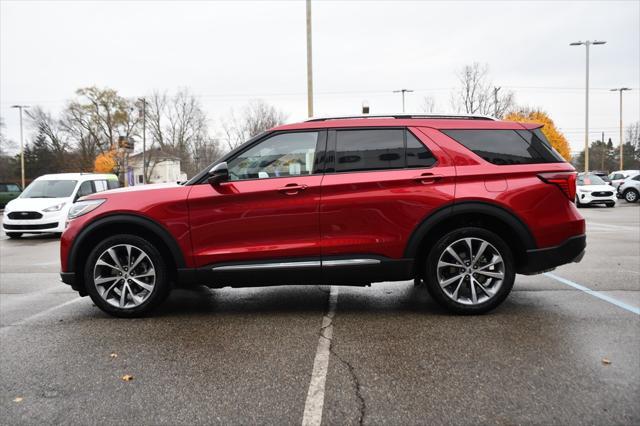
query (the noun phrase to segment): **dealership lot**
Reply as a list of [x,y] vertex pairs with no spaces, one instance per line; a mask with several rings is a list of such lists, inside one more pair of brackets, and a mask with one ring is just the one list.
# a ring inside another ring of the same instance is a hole
[[[588,227],[588,251],[582,263],[563,266],[550,274],[518,277],[510,298],[497,310],[485,316],[463,317],[449,315],[431,300],[423,287],[414,287],[412,282],[374,284],[371,288],[307,286],[186,291],[175,292],[154,317],[132,320],[112,319],[58,281],[58,239],[51,237],[29,237],[15,241],[2,236],[0,243],[0,419],[9,424],[60,423],[204,424],[301,424],[307,406],[311,422],[320,418],[310,407],[319,407],[324,424],[487,424],[640,424],[640,221],[640,206],[619,201],[616,208],[582,208]],[[320,333],[326,336],[331,326],[331,345],[327,370],[317,369]],[[309,393],[312,372],[324,385]]]

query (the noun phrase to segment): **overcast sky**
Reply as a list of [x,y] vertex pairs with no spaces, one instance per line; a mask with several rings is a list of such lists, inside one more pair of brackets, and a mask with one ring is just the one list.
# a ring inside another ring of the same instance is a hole
[[[606,40],[608,44],[591,48],[591,135],[594,140],[602,132],[618,144],[618,94],[607,89],[623,86],[634,88],[624,94],[624,123],[640,120],[640,1],[507,2],[363,1],[313,1],[313,6],[313,53],[316,115],[350,114],[359,113],[363,99],[369,102],[373,113],[401,111],[400,95],[391,92],[402,87],[416,90],[407,96],[407,111],[418,111],[425,96],[434,97],[438,111],[451,112],[449,91],[457,85],[455,72],[471,62],[488,63],[494,84],[515,92],[516,103],[545,109],[569,138],[573,150],[579,150],[584,140],[585,47],[570,47],[569,42],[587,39]],[[238,108],[251,99],[262,98],[286,112],[291,122],[306,118],[305,1],[224,2],[220,1],[0,1],[0,114],[5,122],[8,137],[19,140],[18,112],[9,108],[14,103],[38,105],[57,114],[78,88],[91,85],[114,88],[127,97],[140,97],[156,89],[172,91],[187,86],[200,98],[213,130],[230,108]]]

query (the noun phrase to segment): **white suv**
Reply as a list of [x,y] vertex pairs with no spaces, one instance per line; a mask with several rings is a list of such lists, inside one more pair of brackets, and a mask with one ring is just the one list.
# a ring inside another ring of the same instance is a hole
[[640,174],[640,170],[619,170],[613,172],[609,174],[610,183],[614,188],[618,188],[629,176],[633,176],[639,174]]
[[25,233],[63,233],[69,209],[80,197],[119,187],[117,176],[110,174],[70,173],[45,175],[38,177],[23,191],[19,197],[9,202],[5,207],[3,218],[3,231],[11,238],[19,238]]
[[634,203],[638,201],[640,197],[640,174],[632,177],[627,178],[618,188],[618,193],[620,198],[624,198],[627,202]]

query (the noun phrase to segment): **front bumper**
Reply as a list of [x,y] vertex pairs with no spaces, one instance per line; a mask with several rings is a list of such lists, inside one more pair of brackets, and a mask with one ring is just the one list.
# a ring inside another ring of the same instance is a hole
[[578,192],[577,196],[580,203],[583,204],[606,204],[611,202],[615,203],[617,198],[615,191],[608,191],[612,194],[608,196],[596,196],[592,193],[584,192]]
[[586,245],[586,235],[578,235],[568,239],[558,246],[546,248],[527,250],[525,254],[525,259],[517,272],[521,274],[529,275],[547,271],[564,264],[581,261],[585,253]]
[[44,217],[40,219],[23,219],[25,220],[9,219],[6,214],[3,218],[2,227],[4,232],[27,233],[62,233],[65,229],[66,215],[61,214],[44,214]]

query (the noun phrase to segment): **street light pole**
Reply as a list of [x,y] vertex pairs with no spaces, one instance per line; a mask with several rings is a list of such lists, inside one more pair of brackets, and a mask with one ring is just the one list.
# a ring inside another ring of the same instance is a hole
[[581,41],[570,43],[570,46],[577,46],[584,45],[586,48],[586,72],[585,95],[585,173],[589,172],[589,49],[590,45],[601,45],[606,43],[606,41],[596,41],[587,40],[583,42]]
[[308,112],[308,117],[312,117],[314,113],[313,110],[313,87],[312,64],[312,29],[311,6],[311,0],[306,0],[306,30],[307,52],[307,90]]
[[624,143],[623,138],[623,112],[622,114],[623,106],[622,97],[623,91],[628,91],[632,89],[625,87],[620,87],[622,88],[610,89],[610,91],[619,91],[619,122],[620,152],[620,170],[623,170],[623,147]]
[[143,181],[142,183],[145,184],[147,183],[146,178],[146,158],[145,160],[146,152],[146,98],[142,97],[144,98],[139,98],[139,101],[141,101],[143,106],[143,144],[142,159]]
[[414,91],[415,90],[407,89],[400,89],[398,90],[394,90],[393,93],[401,93],[402,95],[402,111],[404,114],[405,110],[405,93],[409,93]]
[[19,109],[20,125],[20,150],[21,172],[21,182],[23,191],[25,187],[25,177],[24,156],[24,152],[23,129],[23,110],[30,107],[26,105],[12,105],[11,108],[15,108]]

